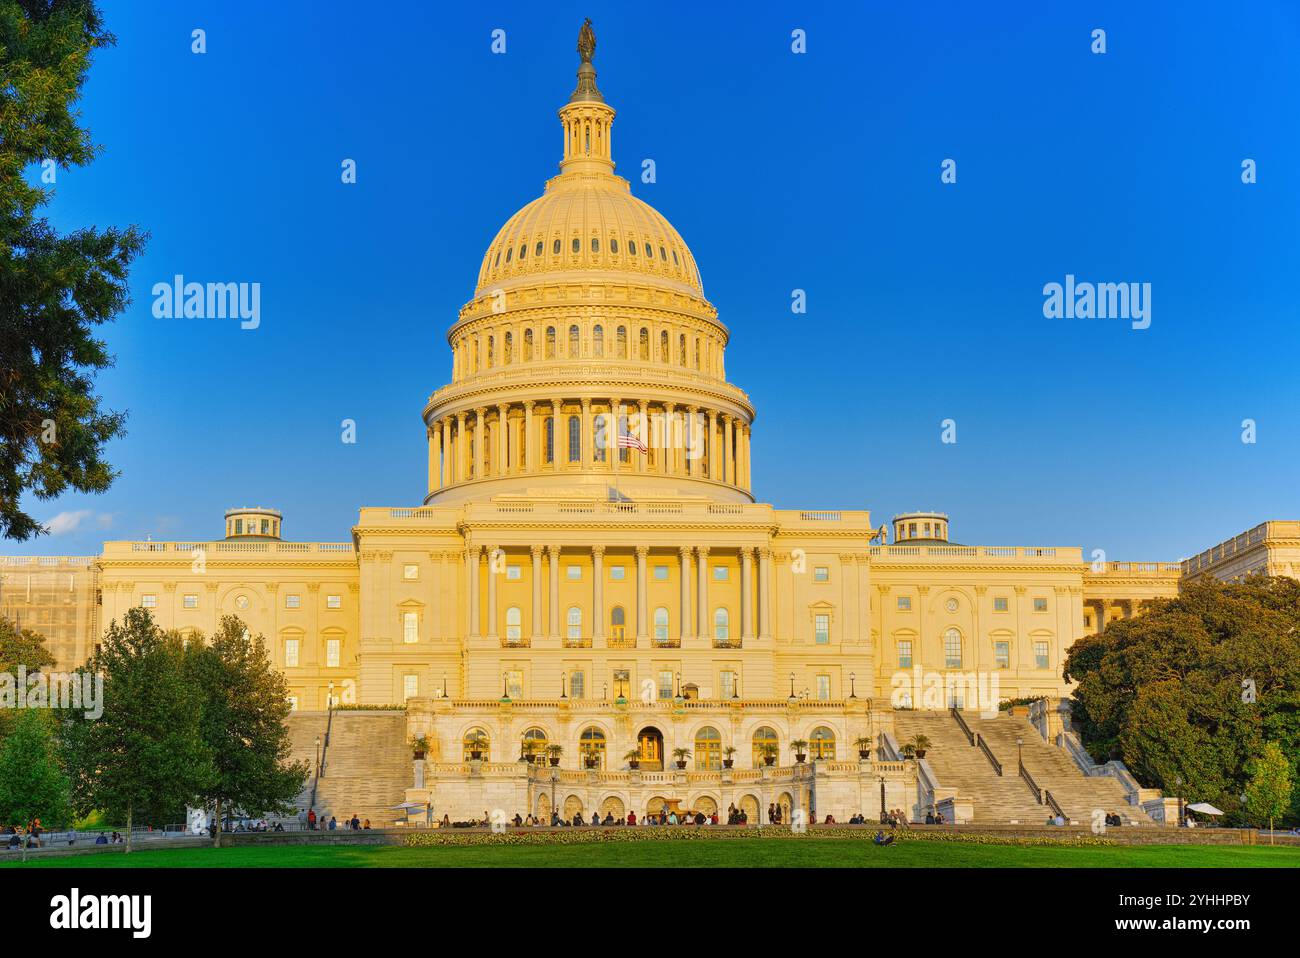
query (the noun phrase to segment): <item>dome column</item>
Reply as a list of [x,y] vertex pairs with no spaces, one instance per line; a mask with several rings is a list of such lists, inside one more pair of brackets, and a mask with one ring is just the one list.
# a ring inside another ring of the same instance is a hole
[[724,472],[722,480],[733,485],[737,485],[733,457],[733,441],[734,417],[724,416],[724,439],[721,464]]
[[473,475],[475,479],[483,479],[486,459],[486,407],[477,407],[475,411],[476,420],[473,439],[474,453],[474,466]]
[[591,470],[593,466],[592,445],[593,447],[591,402],[590,398],[582,398],[581,404],[582,427],[579,446],[581,468],[585,471]]
[[530,400],[525,403],[525,417],[523,461],[525,465],[524,471],[531,474],[538,470],[538,460],[536,450],[537,445],[534,434],[535,426],[534,409],[536,402]]
[[465,441],[467,417],[466,412],[461,412],[456,415],[456,431],[454,443],[455,447],[454,466],[454,481],[458,483],[465,481],[467,473],[465,457]]
[[561,405],[559,400],[551,400],[552,433],[551,468],[553,472],[558,471],[560,458],[561,437],[560,420],[560,411]]
[[438,448],[441,428],[440,424],[427,428],[428,455],[427,472],[427,486],[430,493],[435,492],[439,487],[438,465],[439,461]]
[[717,445],[715,432],[714,415],[712,410],[705,410],[706,436],[704,450],[708,467],[707,474],[709,479],[716,481],[718,477],[717,462]]
[[[637,434],[642,443],[648,447],[647,403],[644,399],[638,402],[638,423]],[[638,451],[636,472],[645,473],[648,459],[648,452],[642,452]]]

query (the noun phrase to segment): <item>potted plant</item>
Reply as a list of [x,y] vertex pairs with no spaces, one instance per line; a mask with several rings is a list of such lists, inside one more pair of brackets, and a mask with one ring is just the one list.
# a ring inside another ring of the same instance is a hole
[[692,755],[691,750],[683,747],[673,748],[672,752],[675,762],[678,769],[684,770],[687,765],[687,761]]
[[795,753],[796,762],[801,764],[805,762],[808,743],[806,740],[799,739],[792,740],[790,744],[792,749]]
[[629,769],[634,770],[639,769],[640,749],[632,749],[626,753],[623,757],[628,763]]
[[410,743],[413,753],[413,760],[424,760],[428,750],[428,741],[426,736],[420,735],[411,739]]
[[488,738],[486,734],[480,730],[476,730],[466,737],[466,743],[469,747],[470,757],[470,761],[481,761],[484,749],[488,748]]
[[733,768],[734,762],[734,756],[737,750],[734,746],[727,746],[723,751],[725,756],[723,763],[723,767],[729,769]]
[[856,739],[854,743],[858,750],[859,759],[864,761],[869,759],[873,744],[873,740],[868,736],[861,736]]
[[913,745],[916,758],[920,759],[924,758],[928,749],[931,745],[931,741],[923,734],[918,734],[912,738],[911,744]]
[[597,769],[599,762],[599,755],[594,751],[588,751],[584,753],[584,764],[587,769]]
[[534,763],[537,749],[537,745],[534,740],[529,739],[522,741],[521,750],[521,758],[530,764]]
[[905,760],[913,760],[916,756],[916,747],[910,742],[900,747],[900,752]]
[[762,745],[760,750],[765,766],[774,766],[778,754],[778,746],[774,743],[769,742]]
[[563,753],[563,747],[558,744],[549,744],[546,749],[550,767],[557,767],[560,763],[560,758]]

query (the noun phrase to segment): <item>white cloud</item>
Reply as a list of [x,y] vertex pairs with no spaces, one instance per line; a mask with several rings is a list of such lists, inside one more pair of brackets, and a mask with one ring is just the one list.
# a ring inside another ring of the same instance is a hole
[[90,510],[62,511],[46,522],[45,526],[49,534],[53,536],[66,535],[74,532],[93,519],[95,525],[103,530],[112,526],[113,516],[110,512],[97,514]]

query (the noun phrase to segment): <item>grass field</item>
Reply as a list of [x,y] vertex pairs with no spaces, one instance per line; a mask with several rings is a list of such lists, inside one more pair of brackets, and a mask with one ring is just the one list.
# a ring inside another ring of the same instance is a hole
[[0,858],[0,867],[72,867],[76,868],[155,867],[209,868],[214,867],[391,867],[440,868],[523,867],[837,867],[898,868],[971,867],[1120,867],[1127,868],[1300,867],[1300,848],[1257,846],[1154,845],[1134,846],[1036,847],[913,841],[882,849],[860,840],[804,838],[800,839],[765,838],[716,841],[650,841],[573,845],[484,845],[431,847],[294,845],[213,849],[209,847],[139,851],[128,856],[117,852],[38,859],[26,864]]

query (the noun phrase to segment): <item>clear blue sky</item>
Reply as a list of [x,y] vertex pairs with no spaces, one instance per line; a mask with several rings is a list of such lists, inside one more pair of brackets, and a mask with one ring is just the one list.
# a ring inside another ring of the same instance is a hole
[[[756,403],[753,466],[757,496],[781,507],[872,509],[877,524],[901,509],[948,511],[954,539],[970,543],[1080,545],[1118,559],[1177,560],[1266,518],[1300,518],[1296,268],[1300,239],[1300,5],[1165,3],[963,3],[354,4],[309,0],[262,3],[108,0],[104,10],[120,44],[95,60],[83,114],[104,154],[90,168],[61,173],[50,215],[59,227],[137,223],[153,235],[132,276],[135,303],[107,333],[118,364],[99,379],[108,406],[129,410],[128,435],[108,450],[121,475],[109,493],[33,505],[71,531],[3,549],[10,553],[94,553],[103,538],[217,538],[228,505],[280,506],[288,538],[345,540],[361,505],[417,505],[424,492],[426,447],[420,409],[451,371],[444,333],[472,291],[483,251],[501,223],[553,175],[562,143],[555,113],[574,85],[576,31],[584,14],[595,20],[599,84],[616,110],[615,157],[637,194],[666,214],[695,251],[707,294],[733,332],[727,373]],[[179,272],[191,280],[261,282],[262,325],[152,318],[151,286]],[[1042,287],[1070,273],[1083,280],[1152,283],[1152,324],[1044,319]],[[658,183],[644,186],[637,175],[644,157],[657,161]],[[358,160],[358,184],[340,184],[342,159]],[[357,420],[358,443],[339,442],[341,419]],[[191,29],[207,30],[207,54],[190,53]],[[1242,159],[1257,160],[1259,183],[1241,184]],[[942,419],[957,420],[958,443],[940,444]],[[790,313],[793,288],[807,290],[808,314]],[[958,161],[957,185],[939,182],[944,158]],[[1090,53],[1090,31],[1106,29],[1108,53]],[[789,50],[794,27],[808,31],[806,55]],[[1258,443],[1241,443],[1242,419],[1258,421]],[[507,54],[491,54],[492,29],[507,31]]]

